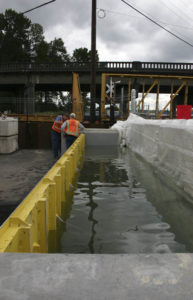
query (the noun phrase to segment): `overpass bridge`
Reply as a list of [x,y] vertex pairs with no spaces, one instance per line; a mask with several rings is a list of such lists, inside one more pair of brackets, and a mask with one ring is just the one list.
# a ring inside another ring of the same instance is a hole
[[[0,65],[0,93],[7,92],[16,99],[24,99],[24,105],[18,113],[34,113],[34,107],[35,91],[72,91],[72,73],[75,72],[79,74],[81,90],[86,92],[90,92],[90,72],[91,68],[89,62],[65,62],[61,64],[33,63],[8,63]],[[137,92],[145,93],[144,86],[147,91],[151,88],[151,92],[156,93],[157,89],[156,85],[152,86],[153,81],[157,78],[159,81],[159,93],[172,93],[171,90],[176,91],[181,84],[182,81],[186,81],[183,87],[188,87],[185,92],[188,99],[186,102],[193,105],[193,63],[145,62],[134,61],[132,62],[96,62],[96,101],[100,102],[101,97],[105,97],[101,92],[102,78],[102,74],[112,74],[115,82],[119,78],[121,78],[121,84],[117,88],[117,95],[120,95],[121,91],[121,86],[128,86],[128,77],[124,75],[129,75],[129,79],[130,89],[135,88]],[[184,103],[184,97],[181,89],[179,92],[177,103]],[[108,84],[110,75],[106,77]],[[128,95],[128,91],[124,92],[129,96]],[[0,101],[3,101],[1,96]]]

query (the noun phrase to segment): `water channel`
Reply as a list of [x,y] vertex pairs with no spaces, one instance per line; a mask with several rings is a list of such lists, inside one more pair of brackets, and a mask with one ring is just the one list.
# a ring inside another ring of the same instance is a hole
[[61,236],[59,252],[66,253],[167,253],[193,252],[193,205],[184,193],[176,187],[172,180],[162,175],[155,169],[128,149],[110,148],[86,149],[85,160],[77,183],[77,187],[71,200],[69,213],[65,221],[65,229]]

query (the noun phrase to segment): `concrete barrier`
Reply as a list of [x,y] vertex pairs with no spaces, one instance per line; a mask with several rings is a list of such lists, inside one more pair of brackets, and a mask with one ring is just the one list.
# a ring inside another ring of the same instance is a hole
[[[120,144],[120,139],[119,132],[115,129],[96,129],[94,128],[90,129],[86,128],[84,131],[85,137],[85,145],[91,147],[104,147],[108,148],[110,146],[116,147],[117,146]],[[65,137],[62,133],[61,136],[61,152],[62,154],[65,153],[66,149]]]
[[119,134],[117,130],[115,129],[86,129],[85,132],[86,142],[86,146],[118,146],[120,142],[119,139]]
[[137,123],[136,118],[132,124],[132,121],[125,124],[124,132],[123,134],[127,144],[134,152],[139,154],[147,161],[160,170],[164,174],[171,178],[176,184],[178,186],[191,196],[193,195],[193,150],[193,120],[171,120],[164,121],[148,120],[141,120],[141,117]]
[[56,245],[57,218],[61,216],[62,212],[62,205],[64,204],[77,170],[79,164],[83,158],[85,145],[85,136],[81,135],[57,162],[35,187],[4,223],[0,228],[0,252],[37,252],[41,253],[54,252]]
[[0,154],[12,153],[18,149],[18,119],[7,117],[6,119],[0,118]]

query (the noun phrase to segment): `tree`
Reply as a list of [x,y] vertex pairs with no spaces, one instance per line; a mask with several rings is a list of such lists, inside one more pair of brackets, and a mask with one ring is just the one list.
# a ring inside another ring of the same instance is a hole
[[[55,38],[53,41],[47,42],[44,36],[43,27],[39,24],[34,24],[26,17],[22,13],[18,13],[11,9],[7,9],[3,15],[3,13],[0,14],[0,63],[18,62],[37,63],[59,63],[70,62],[68,61],[87,63],[91,61],[91,51],[86,48],[79,48],[74,50],[72,57],[68,54],[62,38]],[[70,111],[72,105],[71,94],[62,98],[62,94],[57,91],[55,92],[46,92],[43,98],[40,93],[37,97],[38,106],[47,107],[45,103],[60,103],[65,108]],[[82,93],[82,97],[87,107],[88,101],[87,93]],[[96,61],[100,60],[96,51]]]
[[31,30],[29,32],[29,36],[31,48],[31,56],[32,62],[37,56],[37,52],[39,48],[39,46],[46,42],[44,41],[43,28],[40,24],[39,24],[36,23],[31,25]]
[[71,60],[70,59],[70,58],[64,45],[64,43],[62,39],[60,38],[56,39],[56,37],[54,40],[50,42],[49,47],[50,45],[50,54],[49,52],[50,61],[55,63],[59,63],[67,61]]
[[30,61],[31,51],[29,35],[29,32],[31,28],[31,21],[25,17],[21,14],[19,14],[12,10],[10,9],[5,11],[5,14],[0,14],[0,62]]
[[34,24],[26,17],[22,14],[18,13],[11,9],[5,10],[5,14],[0,14],[0,63],[9,62],[42,62],[59,63],[71,60],[65,47],[62,38],[56,38],[52,41],[48,43],[45,40],[43,32],[43,27],[39,24]]
[[[91,60],[91,51],[86,48],[78,48],[73,51],[73,56],[72,54],[71,60],[75,62],[90,62]],[[99,59],[98,53],[96,50],[96,61],[100,60]]]
[[49,63],[50,61],[49,53],[50,51],[50,47],[49,43],[45,42],[47,41],[42,40],[41,42],[37,44],[34,50],[35,52],[34,58],[34,62],[39,63]]

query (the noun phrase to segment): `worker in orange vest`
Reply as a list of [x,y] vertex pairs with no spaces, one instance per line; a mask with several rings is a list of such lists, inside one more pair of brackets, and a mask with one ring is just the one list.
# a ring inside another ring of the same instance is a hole
[[68,149],[73,143],[77,138],[79,136],[80,132],[83,132],[85,128],[80,122],[76,120],[76,116],[75,113],[71,113],[70,115],[70,119],[65,121],[62,126],[61,129],[63,133],[64,131],[66,142],[66,149]]
[[61,151],[61,127],[64,122],[68,119],[67,116],[63,115],[58,115],[55,120],[52,127],[51,132],[51,139],[52,149],[54,156],[54,158],[59,158]]

